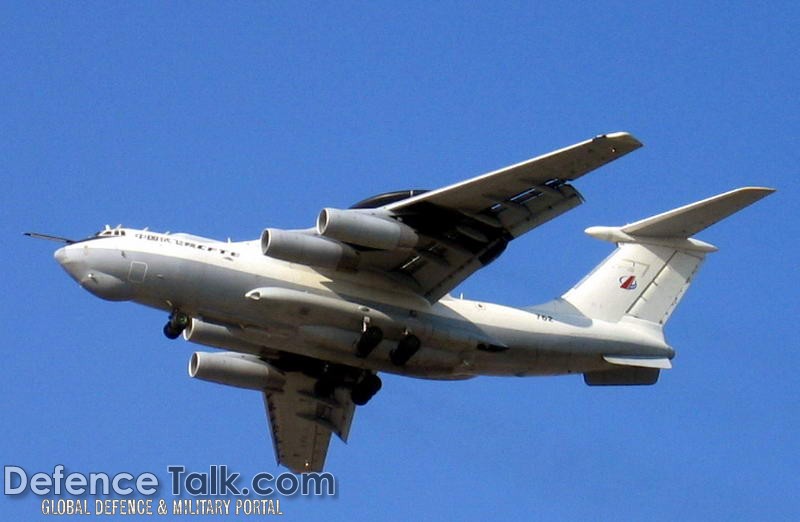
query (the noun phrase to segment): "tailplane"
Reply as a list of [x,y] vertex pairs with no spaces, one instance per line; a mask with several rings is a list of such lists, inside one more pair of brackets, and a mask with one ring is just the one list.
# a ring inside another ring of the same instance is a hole
[[707,254],[717,250],[714,246],[690,237],[698,232],[769,195],[775,189],[755,187],[745,187],[725,193],[620,227],[591,227],[585,230],[590,236],[618,243],[618,248],[562,298],[589,318],[616,323],[626,317],[634,318],[663,326],[683,296]]

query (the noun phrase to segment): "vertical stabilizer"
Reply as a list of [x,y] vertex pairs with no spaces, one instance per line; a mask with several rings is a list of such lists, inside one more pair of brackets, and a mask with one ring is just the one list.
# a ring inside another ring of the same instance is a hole
[[707,253],[715,251],[716,247],[689,237],[694,234],[761,199],[775,191],[767,188],[747,187],[722,194],[621,227],[591,227],[585,231],[591,236],[618,243],[618,247],[609,257],[562,297],[585,315],[594,319],[616,322],[627,316],[662,325],[667,321],[687,289]]
[[585,315],[594,319],[616,322],[626,315],[630,315],[659,324],[664,324],[683,295],[704,258],[705,252],[684,252],[671,247],[632,243],[623,243],[601,264],[577,285],[562,297]]

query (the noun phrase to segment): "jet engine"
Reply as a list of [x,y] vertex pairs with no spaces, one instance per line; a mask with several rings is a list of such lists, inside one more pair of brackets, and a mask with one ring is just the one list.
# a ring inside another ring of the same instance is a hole
[[285,382],[285,377],[282,372],[266,362],[255,356],[229,352],[217,353],[195,352],[191,357],[188,368],[190,377],[236,387],[256,390],[281,389]]
[[396,248],[410,248],[416,246],[419,240],[418,235],[411,227],[388,217],[382,217],[358,211],[327,208],[321,211],[317,220],[317,231],[320,235],[346,243],[382,250],[392,250]]
[[302,232],[281,230],[268,228],[263,231],[261,237],[261,247],[264,255],[290,262],[326,268],[341,269],[341,268],[350,269],[357,267],[359,260],[358,254],[353,248],[338,241]]
[[237,352],[256,354],[261,353],[262,347],[255,343],[247,341],[237,334],[239,330],[234,327],[225,326],[209,323],[192,317],[189,324],[183,332],[183,336],[186,341],[215,348],[223,348]]

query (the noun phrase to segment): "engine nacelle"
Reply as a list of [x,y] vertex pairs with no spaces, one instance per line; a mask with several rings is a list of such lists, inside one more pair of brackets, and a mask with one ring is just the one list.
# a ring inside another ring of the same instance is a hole
[[358,267],[359,255],[353,248],[334,240],[304,233],[270,228],[263,231],[261,237],[261,247],[264,255],[289,262],[325,268],[342,269],[350,269]]
[[327,208],[321,211],[317,220],[317,231],[320,235],[343,242],[381,250],[391,250],[397,248],[410,248],[416,246],[419,240],[417,233],[409,226],[390,218],[385,218],[354,210],[342,210]]
[[228,327],[205,322],[195,318],[192,318],[188,326],[183,332],[183,336],[186,341],[206,346],[217,348],[223,348],[239,352],[253,354],[261,353],[262,347],[257,344],[253,343],[241,338],[241,335],[237,335],[240,331],[235,327]]
[[263,391],[268,389],[277,390],[282,388],[285,382],[285,375],[274,367],[256,356],[229,352],[217,353],[195,352],[191,357],[188,368],[190,377],[236,387]]

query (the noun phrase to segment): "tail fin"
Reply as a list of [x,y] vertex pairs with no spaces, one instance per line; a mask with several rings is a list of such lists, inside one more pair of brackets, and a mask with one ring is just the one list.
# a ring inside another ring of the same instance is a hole
[[707,253],[715,251],[717,247],[689,237],[694,234],[769,195],[774,189],[754,187],[745,187],[725,193],[620,227],[591,227],[585,230],[590,236],[618,243],[618,247],[612,254],[562,297],[583,314],[594,319],[616,322],[627,316],[644,320],[661,325],[665,324],[687,289]]

